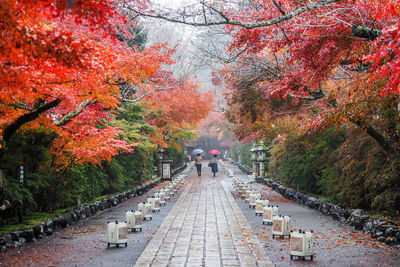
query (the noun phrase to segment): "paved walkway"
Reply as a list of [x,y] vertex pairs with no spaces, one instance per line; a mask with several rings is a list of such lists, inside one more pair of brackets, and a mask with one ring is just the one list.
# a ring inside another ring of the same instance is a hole
[[257,237],[251,234],[253,230],[242,211],[233,198],[226,183],[221,179],[224,175],[220,173],[218,178],[213,178],[207,167],[203,167],[203,177],[192,176],[187,183],[187,187],[150,242],[137,261],[134,266],[214,266],[269,266],[273,265]]
[[175,204],[184,190],[184,188],[179,189],[177,194],[167,201],[165,206],[162,206],[161,211],[153,214],[153,220],[143,221],[143,231],[139,232],[128,232],[128,247],[107,247],[107,221],[125,221],[125,210],[137,209],[137,202],[146,201],[147,196],[153,194],[160,189],[161,185],[142,195],[135,197],[124,202],[115,207],[106,210],[88,219],[81,221],[77,224],[67,228],[56,231],[53,235],[37,240],[37,242],[27,243],[24,246],[12,249],[0,254],[0,266],[8,266],[19,267],[32,266],[37,267],[50,266],[106,267],[132,267],[132,264],[137,260]]
[[[256,216],[254,208],[249,208],[248,203],[244,201],[234,189],[233,184],[229,185],[234,197],[254,230],[253,235],[257,236],[267,251],[269,257],[276,266],[326,266],[333,267],[352,266],[357,267],[362,266],[366,267],[379,266],[400,266],[400,250],[394,247],[389,247],[383,243],[370,238],[369,234],[366,234],[321,213],[319,211],[302,206],[296,202],[287,199],[264,184],[255,183],[251,187],[262,194],[263,198],[270,200],[271,205],[279,205],[279,214],[287,215],[291,215],[291,229],[295,231],[299,229],[314,230],[314,261],[290,260],[290,254],[289,239],[272,238],[271,226],[262,224],[262,216]],[[240,178],[246,181],[247,177],[237,166],[231,166],[235,176]]]

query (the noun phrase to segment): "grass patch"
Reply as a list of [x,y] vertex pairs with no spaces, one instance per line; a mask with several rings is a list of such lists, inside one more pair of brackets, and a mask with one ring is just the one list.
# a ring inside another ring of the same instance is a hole
[[70,208],[65,208],[67,209],[59,209],[52,213],[34,212],[29,214],[22,217],[22,223],[18,223],[18,217],[14,217],[9,219],[7,225],[3,226],[0,227],[0,233],[3,234],[9,233],[14,231],[27,229],[37,224],[55,216],[65,214],[68,210],[69,212]]
[[94,198],[93,202],[94,201],[97,201],[108,197],[109,196],[113,194],[108,194],[106,195],[101,196]]
[[[58,215],[62,215],[66,213],[76,207],[71,207],[69,208],[59,209],[51,213],[37,212],[33,212],[22,217],[22,223],[18,223],[18,217],[9,218],[6,225],[0,227],[0,234],[6,234],[15,231],[28,229],[40,223],[45,221],[50,218],[52,218]],[[99,196],[90,201],[86,201],[82,203],[82,205],[106,198],[112,194],[105,195]],[[151,181],[150,179],[145,181]]]
[[315,194],[306,193],[311,195],[312,195],[312,196],[324,201],[326,201],[331,203],[336,204],[333,198],[327,196]]
[[380,213],[376,213],[376,211],[365,211],[365,212],[368,216],[377,218],[383,220],[387,221],[393,224],[400,225],[400,217],[389,216],[386,214]]

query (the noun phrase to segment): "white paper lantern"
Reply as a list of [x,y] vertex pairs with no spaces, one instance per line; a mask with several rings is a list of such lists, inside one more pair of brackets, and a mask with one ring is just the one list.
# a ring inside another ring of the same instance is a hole
[[313,232],[311,231],[302,231],[300,228],[299,232],[291,232],[290,239],[290,258],[293,259],[293,256],[296,256],[305,261],[305,257],[310,257],[311,260],[313,260]]
[[127,224],[123,222],[120,222],[116,221],[114,222],[107,222],[107,238],[108,246],[109,248],[111,244],[115,244],[117,248],[121,244],[125,244],[125,247],[127,247],[128,237]]
[[290,239],[290,216],[284,216],[278,215],[280,216],[274,216],[273,218],[272,237],[273,238],[276,236],[281,236],[279,237],[283,238],[287,235]]

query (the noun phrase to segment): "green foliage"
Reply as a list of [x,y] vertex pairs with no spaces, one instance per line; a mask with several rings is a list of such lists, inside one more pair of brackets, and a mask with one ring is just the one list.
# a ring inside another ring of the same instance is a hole
[[142,50],[144,49],[148,38],[148,31],[144,29],[144,27],[140,25],[138,26],[129,28],[129,32],[132,36],[130,38],[126,38],[126,42],[129,47],[133,47],[135,46]]
[[398,214],[400,207],[400,186],[398,178],[400,177],[400,167],[398,155],[395,153],[387,155],[373,139],[365,135],[358,129],[348,129],[348,138],[342,147],[338,154],[339,160],[337,164],[341,167],[341,172],[339,178],[339,182],[338,191],[340,203],[352,207],[361,207],[367,209],[371,209],[377,212],[385,212],[389,214]]
[[120,33],[116,35],[116,38],[121,41],[124,41],[128,47],[130,47],[134,49],[144,50],[148,37],[148,31],[144,29],[145,28],[141,25],[138,25],[134,26],[129,26],[128,29],[128,33],[124,35],[124,34]]
[[[52,166],[52,156],[49,151],[56,134],[39,131],[32,132],[28,131],[17,133],[8,144],[7,151],[4,155],[0,167],[4,173],[3,187],[0,192],[0,203],[5,200],[11,202],[11,207],[0,213],[0,225],[14,224],[21,218],[22,222],[18,227],[29,227],[35,219],[54,215],[54,211],[75,207],[80,199],[81,203],[95,200],[98,197],[126,190],[152,178],[154,170],[155,158],[155,144],[148,136],[153,132],[153,128],[144,119],[144,115],[147,111],[144,108],[146,104],[138,103],[125,103],[114,117],[112,123],[122,129],[121,137],[136,145],[132,153],[126,153],[116,156],[109,162],[104,162],[99,166],[89,165],[73,166],[61,172],[56,172]],[[178,137],[174,142],[177,146],[166,149],[166,156],[174,160],[172,168],[180,167],[184,161],[184,142]],[[28,167],[27,178],[25,184],[19,184],[16,177],[16,167],[19,162],[25,162]],[[8,231],[15,228],[4,228],[4,231]]]
[[250,153],[251,145],[249,144],[242,143],[238,142],[236,142],[231,145],[230,152],[231,158],[236,162],[240,161],[239,160],[239,153],[241,156],[241,163],[245,165],[247,168],[252,169],[251,152]]
[[400,167],[399,160],[395,154],[387,156],[373,139],[355,127],[348,127],[338,130],[332,128],[323,133],[319,132],[302,136],[294,140],[282,142],[274,145],[270,152],[269,166],[272,176],[276,179],[289,186],[318,196],[348,208],[362,208],[368,210],[372,210],[376,213],[382,213],[397,215],[400,208],[400,185],[398,181],[400,174]]
[[[43,181],[38,181],[36,174],[37,172],[41,172],[40,167],[41,163],[50,159],[50,155],[47,149],[50,145],[55,136],[55,134],[37,131],[38,132],[21,132],[15,135],[10,141],[1,161],[0,166],[4,173],[3,175],[4,182],[0,194],[0,201],[7,200],[11,203],[11,207],[1,214],[3,218],[10,218],[33,210],[37,208],[37,204],[35,200],[36,193],[44,185]],[[26,181],[24,184],[20,184],[17,180],[16,173],[16,167],[20,162],[24,162],[27,166],[26,177]]]
[[33,212],[28,215],[26,215],[22,216],[22,222],[20,223],[19,224],[18,219],[19,218],[15,217],[8,218],[8,225],[0,227],[0,233],[9,233],[13,231],[27,229],[37,224],[55,216],[60,215],[65,213],[69,210],[67,209],[61,209],[53,212],[54,213]]
[[270,151],[271,155],[269,165],[270,172],[274,177],[287,185],[303,191],[315,194],[321,194],[331,199],[335,199],[336,193],[335,189],[338,177],[338,170],[335,164],[337,159],[335,153],[345,140],[345,130],[328,129],[325,133],[316,133],[304,136],[289,142],[282,142],[275,145]]
[[171,159],[173,160],[172,167],[174,169],[179,167],[183,165],[185,160],[185,156],[183,152],[184,150],[185,145],[183,141],[181,140],[177,140],[175,141],[180,147],[179,149],[174,147],[169,147],[166,151],[165,156],[166,154],[166,158]]

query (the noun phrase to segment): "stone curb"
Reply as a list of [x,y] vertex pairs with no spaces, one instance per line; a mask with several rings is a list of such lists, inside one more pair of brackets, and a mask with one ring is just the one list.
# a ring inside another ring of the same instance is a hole
[[319,211],[322,213],[342,222],[354,227],[357,230],[361,230],[365,233],[370,234],[372,238],[374,238],[381,242],[385,242],[388,246],[394,246],[400,249],[400,230],[397,225],[394,225],[389,222],[373,217],[371,217],[365,214],[364,210],[360,209],[355,209],[350,211],[324,200],[290,189],[271,179],[263,178],[258,178],[255,180],[259,183],[265,184],[286,198],[297,202],[300,204]]
[[248,174],[248,175],[253,173],[253,171],[247,168],[247,167],[240,163],[232,162],[230,163],[237,166],[238,166],[240,170],[246,174]]
[[[114,194],[106,198],[82,205],[68,212],[68,213],[51,218],[30,228],[25,230],[15,231],[8,234],[2,234],[0,237],[0,252],[23,245],[26,242],[34,242],[39,239],[52,235],[55,230],[63,229],[76,224],[80,221],[87,219],[95,215],[99,212],[116,206],[125,201],[134,197],[142,195],[160,183],[161,178],[158,178],[154,181],[145,183],[139,186],[121,193]],[[184,170],[187,165],[186,164],[174,170],[173,169],[174,175]]]
[[243,234],[247,235],[250,238],[246,238],[246,242],[249,248],[251,248],[251,252],[254,257],[257,266],[275,266],[267,254],[266,250],[262,245],[258,237],[252,234],[254,231],[253,227],[251,226],[243,212],[233,197],[231,192],[226,183],[221,183],[222,187],[231,207],[234,212],[237,219],[240,225],[240,229],[242,230]]
[[[304,206],[315,209],[326,215],[330,216],[335,219],[352,226],[357,230],[362,230],[363,232],[371,235],[371,237],[390,246],[394,246],[400,250],[400,230],[397,225],[391,224],[390,222],[366,215],[363,209],[348,210],[329,202],[294,190],[286,187],[279,183],[271,179],[265,178],[256,178],[257,183],[265,184],[286,198],[295,201]],[[234,162],[230,162],[240,168],[244,173],[249,174],[250,170],[241,164]]]

